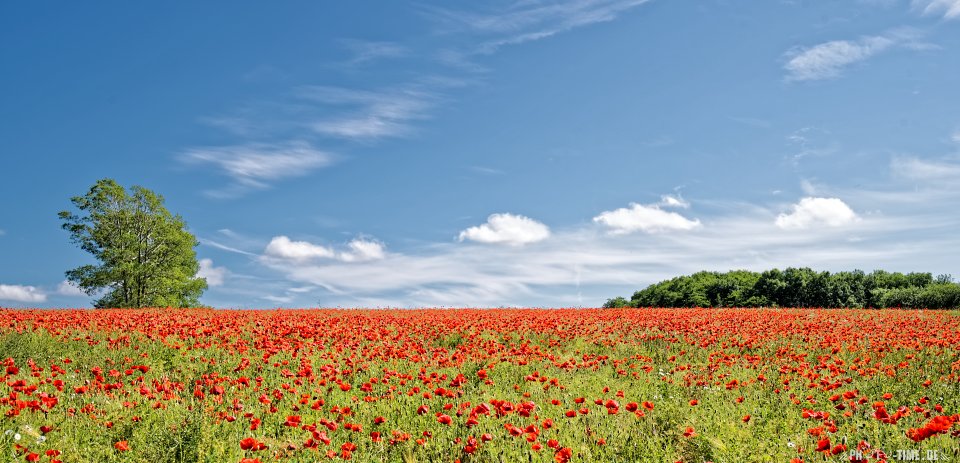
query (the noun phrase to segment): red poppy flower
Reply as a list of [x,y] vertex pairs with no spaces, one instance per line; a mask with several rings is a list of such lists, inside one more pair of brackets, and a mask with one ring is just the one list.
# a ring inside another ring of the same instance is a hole
[[263,443],[258,441],[251,437],[240,440],[240,446],[242,450],[248,450],[257,451],[262,450],[268,447]]
[[816,451],[821,452],[829,451],[831,447],[831,444],[829,438],[825,438],[820,440],[819,440],[817,444]]

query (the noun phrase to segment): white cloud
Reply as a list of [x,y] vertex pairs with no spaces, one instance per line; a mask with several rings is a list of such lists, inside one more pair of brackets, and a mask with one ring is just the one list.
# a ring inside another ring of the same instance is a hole
[[952,134],[951,139],[954,143],[956,143],[960,144],[960,130],[957,130]]
[[282,304],[287,304],[293,302],[294,298],[291,296],[280,296],[268,295],[261,298],[275,303]]
[[677,208],[688,209],[690,206],[689,202],[685,201],[682,197],[678,196],[668,195],[662,195],[659,205],[663,207],[673,207]]
[[658,204],[644,205],[632,202],[629,207],[604,212],[593,218],[594,222],[602,224],[609,228],[613,234],[625,234],[640,231],[648,233],[654,233],[668,231],[678,231],[691,230],[701,227],[699,219],[690,220],[675,212],[663,211]]
[[893,30],[883,35],[863,37],[857,40],[839,40],[826,42],[807,48],[799,47],[792,50],[787,53],[788,60],[784,67],[787,72],[786,81],[800,81],[829,79],[839,77],[843,70],[853,64],[860,62],[896,46],[901,46],[913,49],[923,49],[932,47],[931,45],[918,42],[920,32],[907,28]]
[[935,181],[960,181],[960,164],[953,162],[943,161],[925,160],[915,157],[895,157],[891,162],[891,170],[895,176],[901,177],[909,180],[934,182]]
[[947,234],[948,242],[886,240],[882,238],[930,226],[930,222],[866,217],[856,231],[860,241],[852,242],[849,228],[815,227],[800,233],[785,233],[773,223],[769,211],[748,209],[728,218],[719,218],[709,226],[685,233],[658,233],[637,240],[634,236],[599,233],[591,227],[577,227],[552,233],[551,238],[535,246],[464,246],[454,243],[440,243],[389,254],[384,259],[359,263],[260,261],[290,282],[321,288],[310,294],[310,304],[319,297],[323,306],[389,306],[400,307],[451,306],[466,307],[531,305],[564,307],[599,304],[606,298],[642,288],[646,284],[698,270],[762,269],[791,266],[809,266],[822,269],[883,268],[898,269],[924,262],[924,268],[949,270],[954,260],[938,251],[960,243],[960,239]]
[[463,230],[458,237],[459,241],[469,240],[484,243],[506,244],[516,246],[543,241],[551,235],[548,227],[542,223],[528,217],[506,213],[490,215],[486,223]]
[[347,250],[341,251],[304,241],[292,241],[286,236],[278,236],[273,238],[265,248],[263,257],[269,260],[279,260],[297,262],[305,262],[320,259],[326,259],[344,262],[362,262],[383,259],[386,254],[384,245],[380,242],[373,240],[361,238],[354,239],[347,243]]
[[307,261],[319,258],[333,258],[336,254],[332,249],[304,241],[292,241],[286,236],[278,236],[273,238],[266,247],[264,252],[265,256],[269,257],[295,261]]
[[239,254],[250,256],[255,256],[256,254],[223,244],[216,241],[211,240],[203,238],[197,238],[200,244],[209,246],[226,251]]
[[33,286],[11,285],[0,284],[0,300],[14,301],[27,303],[42,302],[46,301],[47,296],[43,291],[38,288]]
[[190,164],[211,164],[235,180],[241,188],[267,188],[271,182],[286,178],[306,175],[313,170],[328,166],[333,163],[334,157],[329,153],[315,149],[308,143],[301,140],[282,144],[251,144],[231,146],[194,148],[186,151],[181,157],[181,161]]
[[225,267],[214,267],[212,259],[204,258],[199,261],[200,268],[196,276],[202,278],[206,279],[208,286],[213,287],[223,285],[228,271]]
[[942,14],[944,18],[951,19],[960,18],[960,0],[913,0],[912,3],[914,7],[920,9],[923,14]]
[[848,205],[838,198],[806,197],[793,206],[792,212],[779,214],[775,222],[776,226],[782,229],[808,229],[815,226],[838,227],[850,224],[860,219]]
[[427,118],[427,111],[435,105],[438,96],[430,91],[414,86],[393,91],[363,91],[336,87],[308,86],[300,89],[297,94],[304,99],[330,106],[345,106],[349,108],[345,113],[335,117],[318,120],[309,124],[312,130],[323,135],[354,140],[374,140],[379,138],[401,136],[411,133],[413,128],[410,122]]
[[[438,306],[485,307],[527,305],[562,307],[597,304],[614,295],[627,295],[649,283],[701,270],[762,269],[804,266],[830,271],[880,268],[899,271],[928,270],[934,273],[949,273],[956,265],[956,254],[944,250],[960,249],[960,214],[944,214],[944,205],[960,201],[960,182],[897,182],[898,171],[914,172],[891,163],[891,173],[879,190],[817,186],[818,194],[809,194],[778,217],[778,210],[741,203],[710,202],[705,205],[726,213],[712,218],[710,224],[681,233],[653,233],[639,238],[623,233],[604,233],[593,226],[583,225],[550,231],[550,239],[533,246],[466,246],[452,242],[417,245],[384,254],[381,259],[349,262],[334,258],[307,260],[264,258],[257,261],[282,278],[267,294],[280,294],[278,303],[314,305],[319,297],[321,306],[414,307]],[[869,212],[859,216],[840,197]],[[293,288],[310,288],[309,294],[296,292]]]
[[312,291],[316,289],[316,287],[312,286],[305,286],[301,287],[293,287],[288,289],[287,291],[291,293],[297,293],[295,294],[306,293]]
[[384,259],[385,254],[383,244],[376,241],[361,239],[354,239],[348,243],[349,251],[339,253],[338,258],[345,262],[353,262]]
[[58,285],[57,290],[57,294],[65,296],[76,297],[84,297],[88,295],[68,280],[64,280]]
[[852,64],[866,59],[888,48],[895,43],[886,37],[867,37],[857,41],[842,40],[826,42],[812,47],[796,50],[790,53],[791,59],[785,64],[784,69],[788,72],[787,81],[795,81],[814,80],[834,78],[839,76],[844,68]]
[[[318,288],[301,303],[314,304],[318,297],[323,306],[416,307],[434,306],[483,307],[526,305],[564,307],[599,304],[608,297],[624,295],[656,281],[701,270],[762,269],[804,266],[831,271],[881,268],[903,272],[922,268],[937,273],[948,273],[956,265],[956,255],[943,250],[960,249],[959,215],[943,213],[943,205],[960,201],[960,188],[947,181],[935,185],[886,182],[883,190],[819,188],[832,193],[806,197],[778,217],[776,210],[742,203],[713,204],[727,213],[684,233],[654,233],[638,238],[627,234],[604,233],[588,225],[551,231],[550,239],[535,246],[465,246],[455,243],[439,243],[417,246],[383,255],[383,259],[349,263],[333,260],[296,262],[261,258],[260,262],[283,278],[285,283]],[[871,213],[859,216],[839,197],[847,198]]]

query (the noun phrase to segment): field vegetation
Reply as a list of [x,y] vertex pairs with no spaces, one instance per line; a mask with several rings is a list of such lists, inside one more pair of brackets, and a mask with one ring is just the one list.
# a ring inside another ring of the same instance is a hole
[[335,460],[406,462],[752,462],[893,461],[900,457],[935,457],[940,461],[960,461],[960,315],[952,311],[762,309],[454,310],[379,310],[238,311],[173,309],[169,310],[0,310],[0,411],[0,450],[4,461],[79,462],[307,462]]

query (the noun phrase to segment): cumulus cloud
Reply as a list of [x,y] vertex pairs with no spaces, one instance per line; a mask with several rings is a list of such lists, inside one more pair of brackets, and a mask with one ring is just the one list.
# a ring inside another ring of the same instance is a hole
[[928,48],[932,45],[917,42],[921,33],[912,29],[903,28],[891,31],[883,35],[875,36],[868,36],[855,40],[838,40],[826,42],[809,47],[798,47],[791,50],[786,54],[788,61],[784,64],[784,68],[787,72],[786,81],[802,81],[828,79],[835,78],[841,75],[843,70],[851,65],[868,59],[880,53],[897,46],[901,46],[914,49]]
[[224,267],[218,267],[214,266],[212,259],[204,258],[199,261],[200,267],[196,276],[202,278],[206,279],[208,286],[213,287],[223,285],[228,272],[228,270]]
[[486,223],[463,230],[458,237],[459,241],[469,240],[483,243],[502,244],[517,246],[542,241],[550,237],[550,229],[542,223],[528,217],[506,213],[490,215]]
[[332,249],[304,241],[294,241],[286,236],[275,236],[265,248],[264,254],[269,257],[295,261],[306,261],[319,258],[332,258],[336,255]]
[[806,197],[792,207],[792,211],[788,213],[780,213],[776,219],[775,225],[782,229],[808,229],[815,226],[838,227],[850,224],[859,220],[858,216],[848,205],[838,198]]
[[960,0],[913,0],[912,3],[914,7],[918,9],[924,14],[936,14],[941,15],[947,19],[953,19],[960,18]]
[[384,245],[378,241],[362,238],[353,239],[346,245],[346,250],[338,251],[333,248],[315,244],[305,241],[294,241],[285,236],[277,236],[272,239],[264,250],[264,257],[268,259],[275,259],[296,262],[304,262],[322,259],[334,260],[344,262],[360,262],[383,259],[386,254]]
[[383,259],[385,255],[383,244],[376,241],[361,239],[354,239],[348,243],[349,251],[341,252],[338,256],[341,261],[349,262],[376,260]]
[[88,296],[80,288],[76,286],[68,280],[64,280],[58,285],[57,290],[57,294],[65,296],[76,297],[83,297]]
[[[646,205],[631,203],[628,207],[604,212],[593,218],[593,222],[603,224],[614,234],[626,234],[639,231],[647,233],[654,233],[668,231],[679,231],[692,230],[700,227],[702,223],[697,219],[691,220],[675,212],[664,211],[658,204]],[[669,196],[670,200],[665,199],[661,204],[672,206],[686,207],[686,203]]]
[[29,303],[42,302],[46,301],[47,297],[45,293],[40,289],[34,286],[12,285],[0,284],[0,300]]

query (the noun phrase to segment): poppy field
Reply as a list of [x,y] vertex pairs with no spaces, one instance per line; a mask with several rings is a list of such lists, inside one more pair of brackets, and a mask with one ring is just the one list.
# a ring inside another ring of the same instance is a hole
[[159,310],[0,310],[0,460],[52,462],[305,462],[342,460],[404,462],[680,462],[960,461],[960,313],[945,311],[769,309],[570,309],[304,310],[251,311]]

